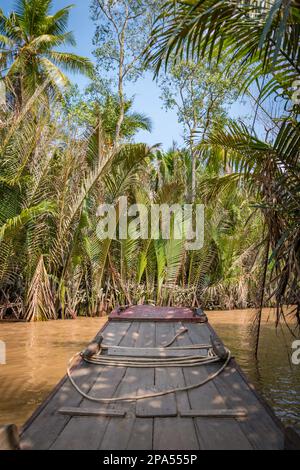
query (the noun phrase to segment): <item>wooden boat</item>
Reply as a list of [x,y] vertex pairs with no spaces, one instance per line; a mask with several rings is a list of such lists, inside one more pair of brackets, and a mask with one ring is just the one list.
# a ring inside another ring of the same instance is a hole
[[[218,362],[193,366],[181,365],[188,352],[195,355],[194,345],[211,344],[216,335],[202,311],[184,308],[159,308],[148,306],[137,306],[118,309],[110,315],[109,320],[97,335],[95,341],[106,345],[106,358],[110,353],[114,360],[134,360],[138,357],[159,361],[156,367],[130,367],[95,364],[79,358],[72,368],[72,378],[84,396],[75,389],[67,375],[22,429],[21,440],[21,449],[38,449],[167,450],[256,449],[284,449],[284,430],[280,422],[246,379],[234,359],[230,359],[225,369],[213,379],[201,386],[192,388],[194,384],[203,382],[218,371],[224,362],[224,358]],[[101,398],[135,396],[148,397],[152,394],[152,398],[102,403],[88,400],[85,396]],[[179,362],[171,367],[160,364],[178,357]],[[153,395],[179,389],[183,390],[157,396]],[[214,340],[222,353],[224,347]]]

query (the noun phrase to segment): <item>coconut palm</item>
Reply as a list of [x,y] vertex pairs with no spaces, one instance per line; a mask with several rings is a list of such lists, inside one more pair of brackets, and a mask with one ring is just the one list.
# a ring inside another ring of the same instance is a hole
[[[299,215],[300,205],[299,190],[300,172],[299,159],[300,125],[296,122],[283,121],[274,143],[267,143],[260,140],[249,132],[245,126],[232,123],[226,129],[213,131],[203,145],[217,151],[221,149],[225,151],[227,159],[238,171],[219,177],[207,178],[204,182],[206,195],[214,199],[224,190],[232,190],[238,181],[247,186],[257,207],[261,210],[264,219],[265,231],[263,240],[266,251],[261,303],[266,300],[263,294],[266,289],[268,280],[271,287],[270,296],[275,296],[278,307],[278,322],[283,312],[283,304],[296,305],[294,312],[299,324],[300,316],[300,248]],[[271,267],[270,278],[266,278],[268,263]],[[272,255],[269,259],[269,250],[272,249]]]
[[[120,131],[120,138],[122,141],[130,139],[140,130],[151,132],[152,128],[152,123],[149,117],[142,113],[132,111],[133,104],[133,100],[126,100],[124,106],[124,119]],[[100,115],[103,129],[110,143],[114,142],[116,138],[117,123],[120,115],[120,106],[116,96],[108,96],[100,107]]]
[[0,9],[0,63],[1,71],[12,90],[19,107],[21,107],[24,97],[28,92],[30,97],[35,89],[45,81],[49,83],[49,88],[57,92],[63,86],[70,82],[64,72],[69,71],[90,74],[93,68],[91,63],[88,59],[69,52],[62,52],[61,48],[69,45],[73,46],[76,44],[73,34],[67,28],[71,5],[51,14],[52,0],[17,0],[15,10],[6,17]]
[[[60,124],[55,122],[44,99],[43,87],[39,87],[21,111],[14,109],[1,109],[0,118],[4,125],[0,127],[0,192],[1,196],[0,211],[0,284],[3,292],[23,297],[24,314],[25,319],[42,319],[51,318],[61,312],[62,316],[66,309],[73,311],[66,303],[69,293],[69,283],[74,290],[84,275],[86,266],[82,248],[82,234],[88,229],[87,220],[92,211],[96,212],[100,183],[108,169],[114,154],[104,149],[104,145],[95,145],[93,129],[85,139],[77,140],[70,133],[67,140]],[[32,109],[39,111],[40,120],[32,119]]]
[[[197,61],[205,59],[211,63],[226,59],[229,71],[233,68],[239,76],[243,77],[243,90],[250,92],[250,84],[257,83],[260,97],[255,102],[261,109],[266,98],[280,97],[286,110],[282,117],[272,122],[276,131],[271,143],[261,141],[246,126],[233,123],[226,129],[218,129],[211,133],[203,147],[213,149],[212,156],[223,156],[227,160],[229,154],[231,167],[236,170],[227,175],[214,175],[205,181],[206,192],[210,183],[212,199],[218,197],[218,191],[234,187],[238,181],[246,183],[262,212],[266,229],[264,238],[265,250],[262,286],[261,306],[264,300],[268,261],[273,267],[273,292],[280,308],[285,302],[298,305],[295,312],[299,322],[300,303],[299,288],[300,281],[299,250],[299,152],[300,130],[298,121],[299,115],[299,103],[291,100],[300,72],[300,10],[298,1],[273,0],[260,2],[250,0],[246,2],[207,0],[166,1],[160,16],[154,26],[146,60],[159,72],[162,66],[175,58],[175,62],[183,58]],[[268,258],[272,247],[272,258]],[[282,310],[278,309],[278,319]]]
[[[74,316],[82,311],[86,314],[94,314],[101,311],[101,291],[113,278],[116,286],[122,286],[122,294],[126,293],[126,278],[130,279],[130,254],[134,248],[134,243],[124,241],[121,251],[122,256],[117,255],[119,247],[114,240],[99,240],[97,236],[97,208],[101,202],[116,204],[120,196],[126,194],[134,201],[134,191],[140,184],[139,177],[146,173],[148,160],[152,150],[141,144],[127,144],[118,149],[108,146],[106,133],[97,127],[97,133],[92,126],[85,134],[80,136],[72,128],[66,129],[65,120],[55,118],[56,114],[53,101],[51,105],[53,113],[49,112],[48,103],[44,101],[43,87],[39,87],[21,110],[7,107],[0,110],[0,153],[1,157],[0,170],[0,297],[9,298],[22,304],[22,317],[28,320],[44,320],[52,318]],[[32,119],[32,108],[39,113],[40,120]],[[109,289],[109,294],[114,293],[114,289]]]
[[[12,304],[22,305],[22,316],[28,320],[42,320],[59,317],[69,317],[82,313],[91,315],[108,310],[118,303],[154,302],[158,304],[199,305],[215,288],[219,298],[228,299],[227,305],[247,306],[250,281],[246,275],[249,271],[244,252],[248,252],[248,260],[252,260],[256,234],[250,236],[251,229],[241,229],[241,223],[236,222],[235,211],[243,211],[240,220],[248,218],[247,202],[236,184],[235,192],[210,202],[207,194],[199,190],[206,170],[198,168],[198,201],[208,200],[205,247],[190,254],[186,252],[184,240],[151,240],[100,240],[97,235],[97,207],[102,202],[117,205],[120,196],[127,195],[130,203],[183,204],[186,199],[186,174],[189,170],[186,152],[175,151],[164,154],[140,144],[126,144],[119,149],[109,150],[104,132],[103,142],[98,142],[102,132],[91,130],[88,135],[79,137],[74,130],[66,131],[65,121],[54,120],[43,98],[43,88],[39,88],[21,111],[1,109],[0,143],[1,158],[0,173],[0,287],[5,299],[10,299]],[[39,110],[40,120],[31,119],[31,107]]]
[[300,51],[300,17],[299,2],[295,1],[276,0],[262,1],[250,0],[243,2],[232,0],[224,0],[221,5],[218,0],[204,0],[200,2],[196,0],[179,1],[167,0],[152,32],[152,36],[147,54],[147,61],[156,67],[156,72],[175,55],[176,60],[180,60],[184,57],[193,60],[202,60],[204,56],[208,60],[212,61],[226,59],[228,63],[228,71],[234,68],[239,76],[244,76],[244,85],[246,89],[250,83],[258,79],[263,75],[267,77],[260,96],[266,96],[277,91],[280,95],[283,89],[288,98],[293,94],[293,82],[298,79],[300,71],[299,59]]

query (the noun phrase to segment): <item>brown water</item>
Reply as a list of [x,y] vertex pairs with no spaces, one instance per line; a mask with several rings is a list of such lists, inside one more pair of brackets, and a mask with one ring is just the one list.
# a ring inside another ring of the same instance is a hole
[[[68,360],[72,355],[83,348],[95,335],[104,323],[105,319],[91,319],[87,318],[73,321],[60,321],[34,324],[18,323],[0,324],[0,340],[5,341],[7,349],[7,365],[0,365],[0,424],[14,423],[21,426],[45,398],[65,373]],[[224,312],[209,313],[209,319],[228,347],[232,350],[240,364],[251,380],[274,408],[278,416],[286,423],[295,422],[300,423],[300,366],[294,366],[290,364],[292,338],[287,329],[276,333],[273,323],[263,323],[262,327],[260,356],[257,365],[253,360],[246,333],[247,329],[247,323],[251,317],[251,311]]]
[[6,365],[0,365],[0,425],[13,423],[21,426],[49,394],[54,387],[65,374],[68,361],[75,353],[81,350],[94,337],[106,320],[102,319],[85,318],[76,320],[64,321],[56,321],[37,323],[14,323],[0,324],[0,339],[6,343],[7,354]]
[[218,312],[208,313],[209,320],[222,340],[231,350],[239,364],[250,380],[272,407],[279,418],[286,424],[295,424],[300,425],[300,365],[293,365],[291,360],[293,352],[292,344],[295,340],[300,339],[299,330],[295,337],[290,333],[289,328],[294,329],[294,325],[284,326],[279,326],[277,330],[274,325],[274,311],[265,308],[261,330],[258,362],[253,359],[253,346],[249,337],[249,326],[255,312],[254,310],[237,310],[229,312]]

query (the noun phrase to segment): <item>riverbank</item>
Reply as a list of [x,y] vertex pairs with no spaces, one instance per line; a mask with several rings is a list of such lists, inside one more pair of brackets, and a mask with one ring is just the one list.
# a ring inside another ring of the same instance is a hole
[[[226,324],[233,323],[246,326],[250,326],[251,322],[254,320],[257,313],[257,309],[241,309],[229,310],[205,311],[213,325],[216,321],[217,324]],[[276,308],[264,308],[262,312],[261,323],[270,325],[275,327],[276,317]],[[295,318],[293,315],[293,309],[291,308],[285,310],[285,322],[291,327],[296,326]]]

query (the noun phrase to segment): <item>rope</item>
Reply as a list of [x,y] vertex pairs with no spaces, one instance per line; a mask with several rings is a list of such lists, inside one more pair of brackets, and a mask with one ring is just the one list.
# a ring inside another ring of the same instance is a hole
[[119,358],[108,356],[99,356],[97,355],[92,358],[84,358],[85,362],[93,364],[105,366],[124,367],[144,368],[163,367],[180,367],[178,366],[186,367],[207,364],[219,362],[220,358],[212,353],[212,351],[209,351],[207,356],[187,356],[171,358],[151,358],[125,357]]
[[178,331],[178,332],[175,336],[170,342],[163,346],[164,348],[168,348],[168,347],[172,346],[172,345],[176,340],[179,337],[184,334],[188,332],[188,329],[186,328],[182,328],[182,329]]
[[[225,362],[220,369],[213,374],[209,375],[206,379],[198,383],[188,386],[177,388],[155,393],[146,394],[139,396],[132,396],[132,395],[120,397],[106,398],[99,398],[88,395],[79,388],[73,379],[70,373],[70,369],[68,369],[68,376],[73,386],[82,396],[90,401],[102,403],[113,403],[123,401],[133,401],[145,399],[158,397],[174,393],[193,390],[202,386],[213,380],[223,372],[229,363],[231,359],[231,354],[228,349],[228,356]],[[79,354],[79,352],[74,358]]]
[[[226,348],[227,357],[224,363],[216,372],[211,374],[204,380],[198,383],[187,386],[176,388],[155,393],[151,393],[138,396],[134,395],[126,395],[121,397],[103,398],[99,398],[91,396],[82,391],[73,378],[71,374],[71,370],[73,362],[80,355],[84,361],[96,365],[105,366],[137,368],[156,367],[193,367],[201,365],[208,365],[214,363],[219,362],[220,358],[213,352],[212,345],[198,345],[197,349],[208,349],[208,356],[184,356],[180,358],[148,358],[124,357],[121,359],[114,357],[97,355],[89,359],[84,357],[81,352],[73,356],[69,362],[67,373],[69,379],[72,385],[82,397],[90,401],[101,403],[112,403],[126,401],[133,401],[164,396],[173,393],[188,391],[201,387],[213,380],[223,372],[231,360],[231,352]],[[170,349],[167,345],[172,345],[179,336],[188,331],[186,328],[176,334],[173,340],[164,347]],[[103,346],[103,349],[111,348],[113,346]],[[185,349],[185,346],[171,349]]]
[[[168,351],[183,350],[184,350],[205,349],[207,349],[205,350],[211,349],[212,345],[210,344],[191,344],[193,345],[177,346],[171,347],[165,346],[161,346],[157,348],[150,347],[136,348],[134,348],[138,351],[141,350],[145,350],[147,351],[157,349],[168,349]],[[116,349],[120,350],[129,349],[129,347],[125,346],[105,345],[101,345],[101,349],[104,350],[112,349]]]
[[[209,349],[211,348],[211,344],[194,344],[190,345],[180,346],[171,347],[174,342],[182,335],[188,332],[188,328],[181,328],[175,336],[170,342],[157,348],[149,347],[145,347],[141,348],[144,350],[163,349],[168,348],[168,350],[197,349]],[[121,350],[124,349],[128,349],[128,347],[126,346],[116,346],[101,344],[101,348],[102,350],[113,349],[117,349]],[[137,350],[142,349],[140,348],[136,348]]]

